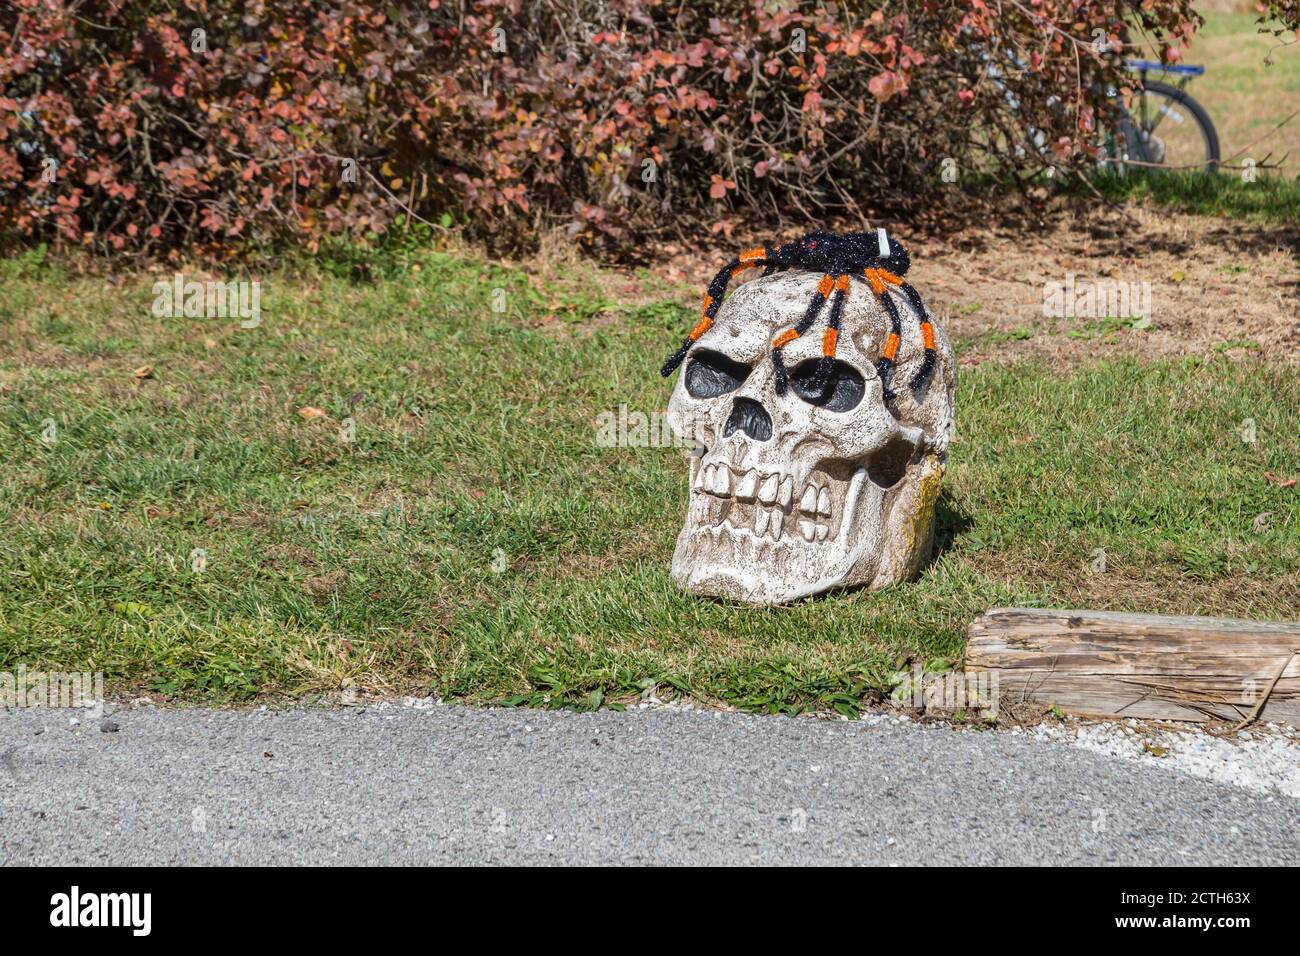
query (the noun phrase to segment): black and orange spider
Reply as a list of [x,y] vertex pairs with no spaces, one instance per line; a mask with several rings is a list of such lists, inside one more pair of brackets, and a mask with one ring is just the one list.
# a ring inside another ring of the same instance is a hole
[[905,249],[880,229],[876,232],[838,235],[822,231],[813,232],[796,241],[773,247],[766,246],[744,251],[719,271],[704,294],[701,318],[682,345],[664,364],[660,373],[666,378],[681,364],[692,345],[713,325],[730,280],[749,268],[763,267],[765,276],[781,269],[800,269],[824,274],[805,314],[798,323],[776,336],[772,342],[772,359],[775,370],[777,394],[784,394],[789,382],[782,354],[783,347],[807,332],[815,322],[827,300],[834,294],[823,340],[823,350],[812,387],[819,392],[825,388],[832,371],[842,313],[852,277],[867,281],[888,315],[892,327],[876,366],[887,402],[895,398],[889,380],[902,336],[899,310],[887,290],[890,285],[902,290],[918,318],[924,347],[924,359],[910,384],[915,392],[923,388],[934,368],[936,360],[934,329],[917,291],[903,279],[911,262]]

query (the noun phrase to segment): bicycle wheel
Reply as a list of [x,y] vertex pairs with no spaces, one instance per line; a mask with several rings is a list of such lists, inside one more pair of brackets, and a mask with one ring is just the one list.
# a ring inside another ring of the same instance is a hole
[[1120,125],[1125,154],[1112,158],[1121,168],[1128,164],[1135,168],[1196,169],[1209,173],[1214,173],[1221,157],[1217,132],[1205,109],[1183,89],[1158,81],[1148,81],[1143,89],[1134,94],[1130,108]]

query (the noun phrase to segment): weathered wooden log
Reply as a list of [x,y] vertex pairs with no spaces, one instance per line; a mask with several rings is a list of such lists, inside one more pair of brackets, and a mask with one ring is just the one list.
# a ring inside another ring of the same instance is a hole
[[1002,702],[1032,701],[1081,715],[1203,721],[1217,719],[1236,722],[1256,719],[1300,726],[1300,622],[1131,614],[1097,610],[992,609],[975,620],[968,630],[966,671],[996,671]]

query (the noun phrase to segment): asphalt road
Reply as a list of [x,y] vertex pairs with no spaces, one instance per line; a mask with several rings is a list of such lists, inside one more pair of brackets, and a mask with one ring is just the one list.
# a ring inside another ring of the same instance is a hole
[[247,712],[137,709],[115,714],[117,732],[102,732],[96,720],[70,727],[66,711],[0,711],[0,864],[283,864],[302,863],[517,864],[575,863],[672,864],[1300,864],[1300,802],[1149,768],[1059,744],[992,732],[667,710],[582,714],[437,706],[424,711],[396,705],[384,709]]

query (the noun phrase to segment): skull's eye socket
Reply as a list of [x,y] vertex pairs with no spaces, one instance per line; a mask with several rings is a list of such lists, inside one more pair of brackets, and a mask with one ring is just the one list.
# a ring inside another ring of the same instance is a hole
[[751,367],[716,351],[703,349],[693,354],[685,372],[685,388],[693,398],[713,398],[730,392],[740,387],[749,375]]
[[820,360],[814,359],[803,362],[794,369],[790,376],[791,387],[799,397],[812,405],[836,412],[848,412],[859,404],[865,393],[865,381],[862,375],[850,365],[837,359],[833,362],[830,375],[824,388],[818,389],[815,384],[817,368]]

